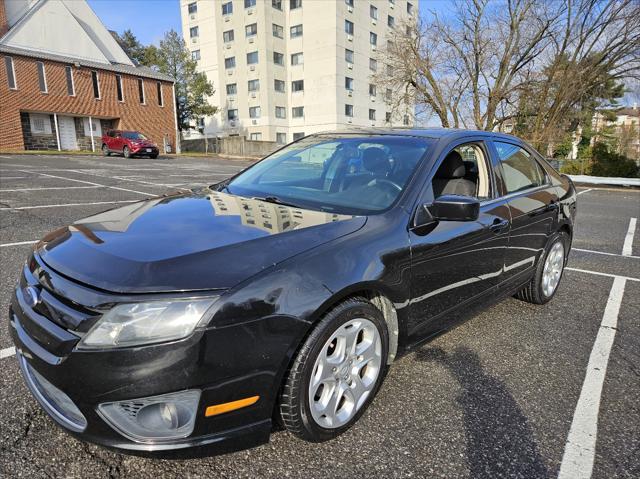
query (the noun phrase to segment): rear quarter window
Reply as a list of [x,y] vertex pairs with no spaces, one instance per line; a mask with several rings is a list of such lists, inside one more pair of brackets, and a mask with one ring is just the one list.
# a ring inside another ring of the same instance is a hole
[[546,176],[544,171],[532,155],[524,149],[516,145],[508,143],[494,141],[494,145],[497,151],[502,170],[502,174],[507,193],[512,193],[544,185],[546,182]]

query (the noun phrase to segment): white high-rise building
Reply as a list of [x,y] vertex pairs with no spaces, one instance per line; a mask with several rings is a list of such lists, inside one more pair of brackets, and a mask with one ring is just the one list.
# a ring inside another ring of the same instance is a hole
[[414,120],[414,105],[406,105],[406,111],[391,115],[385,98],[394,92],[377,90],[372,78],[376,68],[382,72],[385,66],[375,61],[378,50],[384,47],[392,28],[404,29],[407,21],[417,21],[418,1],[392,0],[181,0],[182,27],[185,40],[201,71],[205,72],[216,90],[210,103],[218,107],[218,113],[204,120],[204,134],[218,136],[243,135],[250,139],[286,143],[310,133],[353,127],[411,126]]

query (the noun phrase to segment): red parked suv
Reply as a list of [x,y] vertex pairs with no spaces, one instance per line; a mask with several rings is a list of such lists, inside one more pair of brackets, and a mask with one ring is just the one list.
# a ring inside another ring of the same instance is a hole
[[135,131],[109,130],[102,136],[102,150],[104,155],[108,156],[112,153],[121,153],[126,158],[136,155],[145,156],[152,158],[158,158],[159,150],[157,145],[145,137],[142,133]]

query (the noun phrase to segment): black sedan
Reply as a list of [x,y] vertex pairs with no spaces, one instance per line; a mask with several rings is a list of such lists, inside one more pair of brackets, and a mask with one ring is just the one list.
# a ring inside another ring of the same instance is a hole
[[65,429],[83,439],[136,454],[206,454],[266,443],[276,420],[294,434],[309,441],[323,441],[339,435],[356,422],[374,398],[392,361],[422,342],[446,330],[481,307],[511,294],[534,304],[546,304],[556,293],[571,245],[576,208],[576,192],[570,180],[554,171],[533,148],[515,137],[494,133],[451,130],[389,130],[311,135],[289,145],[223,183],[190,192],[159,197],[101,213],[50,233],[37,245],[23,270],[10,307],[10,328],[25,381],[40,405]]

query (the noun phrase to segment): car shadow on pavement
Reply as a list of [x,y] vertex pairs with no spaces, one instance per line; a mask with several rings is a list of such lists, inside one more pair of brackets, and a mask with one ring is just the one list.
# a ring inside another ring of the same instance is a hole
[[470,477],[477,478],[525,477],[532,478],[542,478],[549,477],[549,473],[539,452],[531,428],[525,415],[503,382],[484,371],[478,355],[467,347],[460,347],[452,352],[446,352],[440,348],[426,346],[416,352],[416,358],[421,361],[436,362],[445,366],[462,388],[456,400],[463,410],[467,453],[470,470]]

